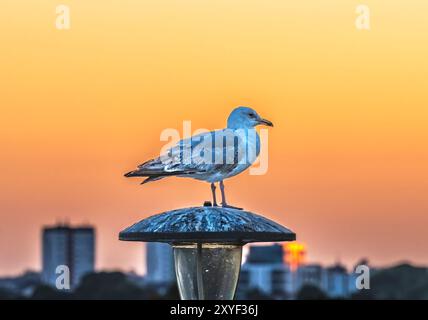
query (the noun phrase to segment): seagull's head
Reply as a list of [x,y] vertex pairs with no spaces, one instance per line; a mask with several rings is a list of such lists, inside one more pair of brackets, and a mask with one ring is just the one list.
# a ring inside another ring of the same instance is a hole
[[258,115],[256,111],[248,107],[241,106],[234,109],[229,116],[227,123],[227,127],[230,129],[247,129],[252,128],[258,125],[266,125],[272,127],[274,126],[271,121],[264,119]]

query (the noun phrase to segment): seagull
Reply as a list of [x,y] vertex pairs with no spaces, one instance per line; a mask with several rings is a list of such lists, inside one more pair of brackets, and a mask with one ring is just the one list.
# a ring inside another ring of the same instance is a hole
[[230,114],[227,121],[227,128],[209,132],[205,132],[180,141],[165,153],[156,158],[149,160],[138,166],[136,170],[126,173],[124,177],[146,177],[142,184],[173,176],[191,178],[208,182],[211,186],[213,206],[218,206],[216,195],[216,183],[219,183],[222,199],[221,206],[226,208],[241,209],[227,204],[223,180],[237,175],[244,171],[254,163],[260,152],[260,138],[255,128],[258,124],[273,127],[272,121],[261,118],[256,111],[248,107],[241,106],[234,109]]

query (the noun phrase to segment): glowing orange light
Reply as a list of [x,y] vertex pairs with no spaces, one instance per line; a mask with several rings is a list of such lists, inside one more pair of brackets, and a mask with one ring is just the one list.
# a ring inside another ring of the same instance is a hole
[[306,255],[306,245],[302,243],[297,242],[293,242],[291,243],[287,243],[283,246],[285,253],[285,263],[287,263],[292,271],[298,270],[297,269],[297,268],[305,263]]

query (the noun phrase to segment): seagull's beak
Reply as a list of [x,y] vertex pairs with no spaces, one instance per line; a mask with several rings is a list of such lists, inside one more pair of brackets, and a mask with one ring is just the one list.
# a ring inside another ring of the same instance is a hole
[[272,127],[274,126],[272,122],[266,119],[260,119],[259,121],[259,125],[260,124]]

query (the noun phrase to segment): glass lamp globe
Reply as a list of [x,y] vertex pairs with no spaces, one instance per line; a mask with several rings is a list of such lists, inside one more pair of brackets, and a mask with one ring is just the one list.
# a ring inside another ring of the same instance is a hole
[[146,218],[120,232],[119,239],[125,241],[166,242],[173,246],[176,274],[181,300],[230,300],[234,298],[239,277],[242,257],[242,245],[252,242],[291,241],[296,239],[295,233],[288,229],[262,216],[247,211],[218,207],[205,206],[201,207],[193,207],[169,211]]

